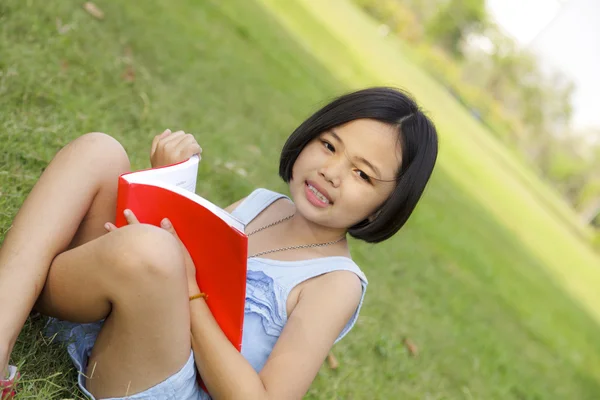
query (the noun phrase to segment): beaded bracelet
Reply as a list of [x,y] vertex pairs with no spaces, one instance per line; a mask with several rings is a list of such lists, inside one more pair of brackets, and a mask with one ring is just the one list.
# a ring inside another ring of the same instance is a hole
[[195,295],[189,297],[190,302],[191,301],[195,299],[202,298],[208,298],[208,295],[202,292]]

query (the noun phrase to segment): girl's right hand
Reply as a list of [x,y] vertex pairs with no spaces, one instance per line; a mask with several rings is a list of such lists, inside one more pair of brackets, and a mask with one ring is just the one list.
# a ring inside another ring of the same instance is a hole
[[195,154],[201,155],[202,149],[192,134],[187,134],[183,131],[172,132],[167,128],[162,134],[155,136],[152,142],[152,146],[150,156],[151,166],[155,168],[173,164],[186,160]]

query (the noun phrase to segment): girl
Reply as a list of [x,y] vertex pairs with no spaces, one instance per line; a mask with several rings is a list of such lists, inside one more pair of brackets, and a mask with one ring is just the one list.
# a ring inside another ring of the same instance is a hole
[[[294,131],[282,149],[279,174],[289,186],[290,198],[261,188],[226,209],[244,222],[249,239],[248,274],[242,352],[238,353],[216,324],[194,280],[194,265],[168,219],[159,227],[138,223],[134,215],[126,210],[127,226],[118,229],[113,225],[118,175],[130,170],[128,159],[120,143],[105,134],[91,133],[80,137],[58,152],[20,209],[0,251],[0,366],[6,395],[14,392],[15,369],[7,366],[11,349],[32,307],[49,317],[48,333],[69,342],[68,351],[79,371],[80,388],[92,398],[179,399],[296,399],[304,396],[332,346],[352,329],[364,298],[367,279],[350,257],[346,235],[374,243],[386,240],[401,228],[408,219],[429,180],[437,155],[437,135],[433,124],[405,93],[391,88],[371,88],[341,96],[311,116]],[[184,160],[201,150],[193,136],[167,130],[153,141],[150,159],[154,167]],[[211,396],[195,383],[198,371]]]

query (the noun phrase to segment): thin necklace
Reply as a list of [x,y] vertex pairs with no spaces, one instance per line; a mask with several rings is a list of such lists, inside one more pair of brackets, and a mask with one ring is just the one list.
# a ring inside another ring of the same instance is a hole
[[[334,241],[322,243],[309,244],[290,246],[278,248],[273,249],[260,252],[254,254],[249,256],[248,258],[259,257],[259,256],[271,253],[305,248],[322,247],[335,244],[339,242],[345,238],[343,235],[342,237]],[[263,230],[281,223],[292,218],[295,214],[295,213],[288,216],[264,226],[254,230],[246,235],[249,237],[254,234]]]

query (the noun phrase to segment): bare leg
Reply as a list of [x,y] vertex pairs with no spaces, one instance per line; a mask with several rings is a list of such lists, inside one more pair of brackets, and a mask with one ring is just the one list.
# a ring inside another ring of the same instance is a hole
[[96,342],[87,369],[87,389],[97,397],[114,397],[137,393],[153,386],[177,372],[187,362],[191,349],[189,305],[187,297],[187,284],[183,257],[179,243],[170,233],[157,227],[146,225],[131,225],[110,233],[59,255],[52,264],[46,285],[39,301],[39,307],[43,312],[56,317],[73,321],[90,322],[106,317],[110,311]]
[[98,396],[120,396],[137,392],[156,384],[177,371],[186,361],[190,351],[189,314],[185,276],[179,245],[170,234],[158,228],[143,225],[127,227],[104,236],[103,223],[114,220],[117,175],[129,169],[127,157],[120,144],[106,135],[96,133],[83,136],[61,150],[44,173],[21,208],[0,252],[0,300],[5,311],[0,319],[0,365],[5,364],[22,325],[35,300],[40,311],[63,319],[85,322],[108,317],[93,350],[91,364],[95,372],[87,387]]
[[129,162],[122,146],[115,139],[100,133],[91,133],[78,138],[60,151],[41,176],[19,211],[0,249],[0,302],[3,312],[0,322],[0,373],[4,370],[18,334],[44,285],[51,262],[62,251],[95,238],[103,233],[102,225],[106,221],[114,220],[117,176],[129,169]]

